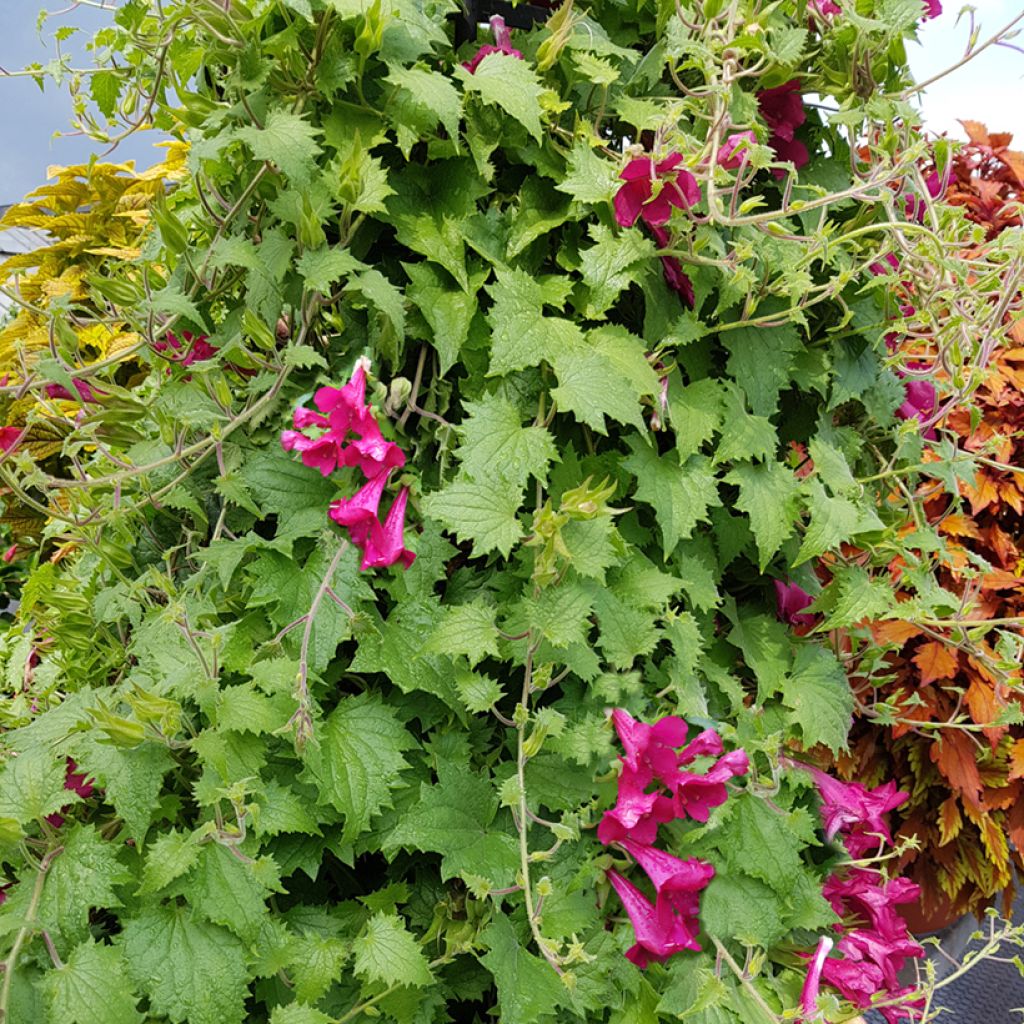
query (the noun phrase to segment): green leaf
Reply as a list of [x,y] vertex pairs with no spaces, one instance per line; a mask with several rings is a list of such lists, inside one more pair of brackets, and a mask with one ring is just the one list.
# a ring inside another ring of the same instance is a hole
[[571,195],[578,202],[590,204],[610,202],[621,183],[618,179],[618,167],[603,157],[584,139],[576,139],[568,157],[568,171],[562,180],[556,184],[556,188]]
[[138,998],[125,980],[125,970],[120,949],[89,940],[74,948],[64,965],[49,972],[44,980],[48,1013],[54,1024],[137,1024],[143,1020],[143,1015],[135,1008]]
[[813,478],[805,482],[808,491],[807,504],[811,517],[796,559],[793,563],[794,567],[835,547],[841,542],[853,536],[857,529],[861,518],[860,508],[851,500],[843,497],[831,497],[827,495],[820,481]]
[[495,888],[510,885],[519,866],[518,844],[512,834],[492,828],[498,805],[493,785],[464,766],[441,764],[438,769],[438,785],[421,784],[419,800],[406,811],[385,841],[385,849],[403,847],[442,854],[441,875],[443,880],[466,873],[484,878]]
[[791,891],[794,877],[801,871],[800,842],[794,835],[784,815],[772,807],[762,798],[748,792],[730,797],[730,815],[724,827],[724,853],[731,869],[754,877],[786,895]]
[[177,878],[191,870],[199,859],[199,846],[192,834],[171,829],[157,837],[147,849],[142,883],[138,891],[140,895],[155,893]]
[[22,823],[42,818],[57,811],[70,800],[69,792],[64,788],[65,774],[65,762],[46,747],[36,747],[9,759],[0,773],[0,818],[7,818]]
[[478,307],[475,287],[467,291],[452,284],[449,275],[428,262],[402,264],[411,282],[406,292],[408,298],[420,310],[432,333],[432,343],[439,356],[440,371],[443,375],[453,366],[469,336],[470,326]]
[[342,839],[349,842],[367,829],[372,817],[391,804],[391,791],[402,784],[398,774],[408,765],[401,753],[413,746],[412,738],[401,724],[395,711],[375,695],[361,694],[342,699],[326,721],[317,726],[318,743],[309,745],[305,752],[308,774],[317,785],[323,799],[345,815]]
[[762,464],[744,463],[736,466],[725,478],[727,482],[737,485],[740,491],[735,507],[748,515],[759,553],[759,567],[762,572],[787,538],[792,534],[798,510],[796,498],[801,486],[793,472],[778,462],[767,462]]
[[399,66],[391,66],[386,81],[406,91],[411,102],[430,111],[444,127],[450,139],[457,141],[459,137],[459,126],[462,110],[462,98],[448,77],[443,74],[418,68],[407,68]]
[[404,337],[405,327],[405,319],[404,298],[400,290],[393,284],[377,269],[364,270],[347,285],[346,291],[357,291],[389,320],[399,338]]
[[616,235],[604,224],[591,224],[589,234],[595,244],[579,253],[583,280],[590,290],[583,314],[592,319],[604,319],[606,312],[624,289],[637,280],[646,263],[656,255],[656,248],[653,242],[639,231],[627,230]]
[[128,974],[132,981],[149,996],[151,1014],[167,1017],[175,1024],[241,1024],[245,1018],[244,1002],[248,989],[244,947],[236,937],[221,927],[192,919],[184,907],[170,908],[151,906],[125,922],[121,938]]
[[215,924],[222,924],[248,943],[256,938],[267,912],[265,901],[271,890],[264,880],[267,875],[273,876],[274,864],[268,857],[246,864],[226,847],[218,843],[208,843],[203,846],[199,862],[190,881],[189,894],[192,904],[201,915]]
[[643,607],[621,599],[611,592],[594,586],[592,592],[600,630],[599,645],[605,657],[616,669],[629,669],[638,656],[649,654],[654,650],[660,635],[654,623],[654,615]]
[[308,289],[329,295],[333,284],[342,278],[364,267],[348,250],[333,246],[323,246],[317,249],[307,250],[296,261],[295,267],[304,280]]
[[494,301],[488,317],[492,330],[491,359],[489,376],[502,375],[547,361],[551,362],[554,355],[575,345],[583,345],[583,334],[579,326],[569,320],[544,315],[543,310],[546,300],[544,288],[533,276],[518,267],[497,272],[497,280],[486,288]]
[[89,78],[90,95],[100,111],[109,120],[113,120],[117,105],[125,79],[119,72],[99,70]]
[[355,955],[354,970],[360,977],[387,985],[393,984],[422,987],[431,983],[433,979],[425,957],[417,942],[400,917],[381,912],[372,917],[367,923],[365,932],[354,940],[353,947]]
[[782,898],[766,885],[744,874],[733,874],[718,870],[702,896],[700,917],[703,927],[709,934],[726,941],[732,939],[766,948],[777,942],[785,933],[783,921],[784,910]]
[[253,830],[258,837],[273,836],[283,833],[297,832],[312,835],[320,835],[321,831],[316,814],[316,809],[311,800],[305,799],[292,789],[274,779],[270,779],[263,786],[259,796],[259,812],[253,823]]
[[249,146],[255,158],[275,164],[293,183],[298,185],[309,183],[321,149],[316,140],[321,133],[298,114],[278,108],[267,112],[263,128],[248,126],[238,129],[238,137]]
[[715,478],[708,458],[696,455],[690,457],[684,465],[679,465],[674,454],[660,455],[655,447],[647,443],[639,436],[633,435],[627,442],[633,454],[622,460],[622,466],[637,479],[636,497],[653,508],[662,533],[664,554],[667,558],[681,540],[690,536],[697,523],[708,521],[708,512],[711,507],[720,505]]
[[824,630],[852,626],[865,620],[877,619],[893,611],[895,604],[891,582],[888,577],[873,577],[863,566],[839,567],[827,594],[834,599],[828,608],[825,621],[820,628]]
[[606,433],[605,415],[618,422],[631,424],[639,430],[645,430],[640,404],[643,397],[656,395],[660,385],[657,375],[646,359],[644,342],[623,328],[608,326],[590,332],[586,339],[575,339],[562,346],[553,347],[550,359],[558,379],[558,386],[552,390],[552,396],[560,408],[573,413],[577,419],[602,434]]
[[746,663],[754,672],[758,685],[758,702],[762,703],[780,690],[791,663],[792,637],[787,627],[773,616],[765,614],[752,614],[748,608],[742,608],[728,636],[729,642],[741,650]]
[[495,608],[478,599],[469,603],[446,607],[444,617],[434,633],[428,639],[425,648],[426,652],[437,652],[454,657],[465,655],[472,667],[488,656],[498,657],[496,614]]
[[298,1003],[292,1003],[286,1006],[276,1006],[270,1015],[270,1024],[333,1024],[333,1019],[322,1012],[310,1006]]
[[472,74],[460,66],[456,68],[455,74],[462,82],[464,90],[477,93],[485,103],[499,107],[506,113],[520,123],[537,142],[541,142],[540,101],[543,85],[528,62],[504,53],[491,53],[484,58]]
[[760,461],[769,460],[773,457],[778,444],[778,438],[774,427],[766,417],[750,414],[746,409],[742,393],[735,386],[725,390],[723,409],[723,425],[721,437],[714,455],[714,464],[751,459]]
[[800,728],[804,747],[810,747],[820,743],[827,745],[834,753],[846,748],[854,705],[853,692],[842,665],[829,650],[806,642],[797,648],[792,671],[784,679],[782,685],[782,700],[792,711],[791,721]]
[[63,851],[55,857],[47,874],[38,906],[37,915],[40,924],[54,933],[73,939],[87,937],[90,910],[121,907],[115,888],[131,879],[131,874],[118,859],[118,847],[103,838],[93,825],[74,823],[63,826]]
[[723,420],[723,395],[721,383],[711,378],[699,380],[683,387],[674,373],[670,378],[668,401],[669,407],[669,418],[676,440],[676,450],[681,459],[698,452],[701,448],[721,427]]
[[461,442],[456,454],[461,462],[463,471],[476,481],[483,482],[502,479],[519,488],[524,487],[531,476],[542,483],[546,482],[548,464],[556,459],[557,453],[553,438],[547,429],[535,424],[523,427],[518,409],[507,398],[486,393],[478,402],[463,402],[467,415],[458,428]]
[[518,209],[509,232],[507,255],[509,259],[516,257],[538,238],[548,235],[563,224],[569,217],[571,202],[560,194],[546,181],[539,177],[528,177],[521,188]]
[[477,557],[497,549],[506,559],[523,532],[517,517],[522,498],[522,489],[503,479],[477,483],[470,479],[456,479],[440,491],[426,496],[421,503],[425,514],[439,521],[462,541],[471,541]]
[[481,941],[489,947],[489,952],[480,958],[481,963],[493,974],[498,992],[501,1024],[533,1024],[542,1018],[556,1013],[557,1007],[567,1000],[567,992],[552,967],[528,951],[518,940],[508,916],[500,915],[495,917],[480,935]]
[[562,582],[560,586],[548,587],[535,596],[526,596],[522,602],[522,609],[529,627],[545,639],[555,648],[565,648],[577,643],[584,643],[590,630],[589,618],[593,609],[593,598],[588,590],[576,584]]
[[[317,1003],[338,978],[342,967],[350,952],[349,944],[332,936],[309,934],[294,943],[294,956],[289,970],[295,982],[296,999],[310,1003]],[[320,857],[315,862],[318,869]]]

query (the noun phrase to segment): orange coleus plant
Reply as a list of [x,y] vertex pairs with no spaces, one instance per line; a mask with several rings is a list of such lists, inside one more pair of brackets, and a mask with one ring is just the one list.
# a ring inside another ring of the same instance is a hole
[[[941,584],[962,597],[963,620],[986,623],[975,628],[955,621],[874,623],[871,634],[890,651],[869,673],[851,677],[861,712],[852,734],[850,752],[840,760],[840,771],[870,785],[894,777],[911,797],[893,814],[898,836],[914,839],[903,856],[904,872],[922,887],[919,924],[987,907],[1001,892],[1008,905],[1014,889],[1014,865],[1024,870],[1024,706],[1019,651],[1012,629],[1024,622],[1024,477],[1018,467],[1024,465],[1024,322],[1009,326],[1009,344],[994,352],[970,401],[951,410],[940,425],[955,435],[959,449],[973,455],[972,473],[923,483],[914,496],[921,513],[945,541]],[[978,122],[963,122],[970,139],[942,172],[947,202],[964,207],[967,217],[985,227],[988,239],[1021,222],[1019,201],[1024,178],[1024,155],[1010,150],[1011,135],[990,133]],[[888,567],[898,600],[906,566],[897,558]],[[905,533],[912,534],[918,524],[908,523]]]

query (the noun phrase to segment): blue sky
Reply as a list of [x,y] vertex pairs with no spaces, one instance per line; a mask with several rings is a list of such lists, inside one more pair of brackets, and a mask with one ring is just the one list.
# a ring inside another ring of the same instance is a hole
[[[90,140],[82,138],[54,138],[54,133],[69,126],[70,102],[66,94],[50,85],[42,93],[31,79],[0,77],[0,114],[4,143],[0,150],[0,204],[16,200],[43,181],[48,164],[81,162],[98,147]],[[964,137],[957,118],[986,121],[990,130],[1014,132],[1017,148],[1024,149],[1024,105],[1019,99],[1024,93],[1024,53],[993,47],[947,79],[933,84],[921,100],[924,125],[931,131]],[[43,0],[0,0],[0,67],[13,70],[33,61],[45,62],[53,55],[50,38],[58,20],[51,19],[41,38],[34,25]],[[944,0],[947,10],[940,18],[922,25],[919,44],[910,44],[910,59],[918,80],[922,80],[962,58],[969,33],[969,19],[965,16],[958,22],[956,0]],[[977,17],[983,27],[983,39],[1024,9],[1024,0],[976,0]],[[58,23],[78,25],[84,30],[63,45],[84,60],[83,42],[110,14],[81,6]],[[148,139],[135,136],[122,145],[113,159],[134,159],[146,166],[159,158]],[[49,0],[52,11],[70,6],[70,0]]]

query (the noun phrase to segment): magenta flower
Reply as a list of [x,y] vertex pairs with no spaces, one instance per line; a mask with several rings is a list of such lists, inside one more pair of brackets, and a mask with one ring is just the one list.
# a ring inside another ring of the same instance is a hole
[[812,1018],[817,1014],[817,1003],[824,964],[834,944],[831,938],[824,936],[820,939],[801,992],[800,1006],[803,1017]]
[[[926,201],[912,192],[906,193],[904,209],[906,217],[922,225],[927,207]],[[925,187],[930,198],[934,199],[938,197],[942,191],[942,180],[937,172],[933,171],[925,181]]]
[[62,385],[54,383],[47,384],[44,389],[47,396],[54,399],[70,401],[80,401],[84,403],[98,403],[99,399],[95,396],[104,393],[92,388],[88,383],[74,378],[73,383],[77,396],[73,395],[67,388]]
[[688,926],[686,920],[670,912],[656,908],[639,889],[615,871],[608,871],[607,876],[620,898],[633,925],[636,942],[625,954],[628,959],[642,969],[652,961],[663,961],[678,951],[701,949],[695,938],[696,932]]
[[845,783],[812,766],[800,765],[813,776],[822,800],[821,812],[826,831],[826,837],[830,840],[842,831],[847,847],[853,857],[862,856],[865,849],[877,847],[879,841],[870,834],[880,835],[890,844],[892,839],[885,817],[888,812],[905,802],[910,794],[897,790],[895,781],[890,781],[870,791],[857,782]]
[[[86,774],[78,772],[76,763],[72,758],[66,757],[66,772],[64,784],[64,789],[73,792],[83,800],[92,796],[95,791],[95,787]],[[64,814],[70,809],[70,805],[61,808],[61,813],[54,813],[46,816],[46,820],[53,828],[61,828],[65,822]]]
[[[693,308],[695,304],[695,295],[692,282],[683,270],[679,261],[675,256],[665,255],[660,257],[662,264],[664,278],[669,287],[679,295],[689,308]],[[669,241],[668,233],[663,227],[651,224],[651,230],[660,248],[668,247]]]
[[368,415],[361,430],[362,437],[350,442],[340,463],[350,466],[358,466],[367,478],[405,465],[405,454],[397,444],[384,439],[376,422]]
[[328,514],[333,521],[348,529],[352,543],[362,548],[369,536],[371,524],[377,522],[378,509],[389,474],[385,472],[370,479],[350,499],[340,499],[331,503]]
[[715,876],[714,866],[695,858],[684,860],[648,845],[640,844],[633,840],[624,839],[620,844],[644,870],[654,885],[659,897],[663,895],[671,900],[681,893],[692,893],[704,889]]
[[194,336],[190,331],[183,331],[180,339],[173,333],[168,333],[165,339],[156,342],[153,346],[154,350],[165,355],[166,358],[184,367],[190,366],[195,362],[207,360],[215,355],[220,350],[209,343],[206,335]]
[[[777,87],[759,91],[757,95],[760,111],[771,132],[768,144],[773,149],[778,160],[791,162],[797,170],[809,161],[809,154],[804,144],[795,138],[796,129],[805,123],[806,117],[798,78],[791,80]],[[774,177],[782,178],[786,173],[780,168],[772,168]]]
[[623,227],[631,227],[640,216],[649,226],[656,227],[668,222],[673,207],[682,209],[696,205],[700,200],[699,186],[691,173],[679,167],[683,160],[683,154],[676,152],[656,164],[650,157],[642,157],[631,160],[618,176],[625,182],[613,198],[617,223]]
[[[310,438],[297,430],[286,430],[281,433],[282,448],[286,451],[299,451],[302,463],[309,468],[318,470],[325,478],[335,471],[342,458],[343,444],[331,431],[316,438]],[[309,410],[296,410],[296,415],[300,411]]]
[[[712,730],[705,730],[686,746],[687,726],[683,720],[674,716],[663,718],[652,726],[634,719],[623,709],[614,709],[612,718],[626,754],[621,760],[623,767],[620,774],[616,807],[605,813],[598,827],[598,839],[605,844],[630,840],[647,845],[654,842],[659,824],[683,817],[705,822],[712,808],[724,803],[727,797],[726,780],[747,772],[749,765],[745,751],[735,751],[722,757],[703,775],[679,770],[701,756],[717,756],[722,751],[721,738]],[[660,787],[650,792],[646,791],[653,781]]]
[[18,545],[15,543],[6,549],[2,557],[2,561],[7,564],[9,564],[14,561],[18,553]]
[[389,566],[400,561],[405,568],[409,568],[417,556],[404,546],[404,519],[408,496],[408,488],[402,488],[393,503],[382,526],[375,518],[369,525],[370,530],[365,542],[361,569]]
[[779,580],[773,580],[776,597],[778,618],[783,621],[793,626],[812,626],[816,621],[816,615],[802,611],[813,603],[814,598],[810,594],[797,584],[792,582],[784,583]]
[[6,901],[7,897],[7,890],[12,887],[13,883],[9,883],[0,885],[0,906]]
[[[938,401],[937,391],[932,381],[921,379],[913,379],[905,382],[905,400],[896,410],[895,415],[899,418],[905,420],[915,419],[923,422],[930,417],[937,407]],[[923,436],[930,440],[936,437],[934,425],[924,432]]]
[[503,53],[523,60],[523,54],[511,46],[511,34],[505,23],[504,19],[499,15],[495,15],[490,18],[490,23],[494,36],[496,45],[486,44],[480,47],[471,60],[461,65],[469,72],[474,74],[479,65],[486,56],[493,53]]
[[717,157],[718,164],[725,169],[730,170],[738,169],[749,157],[749,148],[757,143],[756,135],[752,130],[730,134],[720,148]]
[[829,877],[822,888],[822,894],[830,903],[836,913],[843,917],[852,916],[875,932],[890,939],[906,936],[907,924],[895,909],[897,905],[912,903],[919,898],[920,887],[907,878],[899,877],[885,881],[876,871],[853,867],[843,876],[836,874]]
[[0,450],[9,453],[15,449],[24,432],[22,428],[9,426],[0,428]]
[[843,12],[841,7],[832,0],[810,0],[810,7],[820,15],[823,19],[828,19]]
[[900,269],[900,262],[898,258],[894,253],[890,252],[881,259],[885,262],[876,261],[871,263],[868,268],[870,273],[875,276],[883,276]]
[[924,0],[925,12],[922,20],[929,20],[937,17],[942,14],[943,10],[941,0]]

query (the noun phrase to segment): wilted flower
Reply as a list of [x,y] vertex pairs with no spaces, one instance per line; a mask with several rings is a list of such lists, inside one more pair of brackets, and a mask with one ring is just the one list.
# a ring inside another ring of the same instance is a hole
[[[923,379],[913,379],[905,382],[905,400],[896,410],[895,414],[898,418],[906,420],[916,419],[922,421],[930,417],[937,407],[938,399],[936,387],[931,381]],[[936,438],[934,425],[924,432],[923,436],[928,440]]]
[[[695,295],[692,282],[683,270],[679,261],[676,257],[664,254],[661,258],[664,279],[670,288],[679,294],[688,307],[693,308],[695,303]],[[663,227],[651,225],[652,233],[661,248],[667,247],[669,243],[668,233]]]
[[631,227],[640,216],[651,227],[663,225],[669,220],[673,206],[681,209],[696,205],[700,199],[699,187],[694,176],[680,166],[683,160],[683,154],[676,152],[656,164],[651,157],[635,158],[626,165],[619,176],[625,183],[616,194],[614,201],[616,220],[621,227]]

